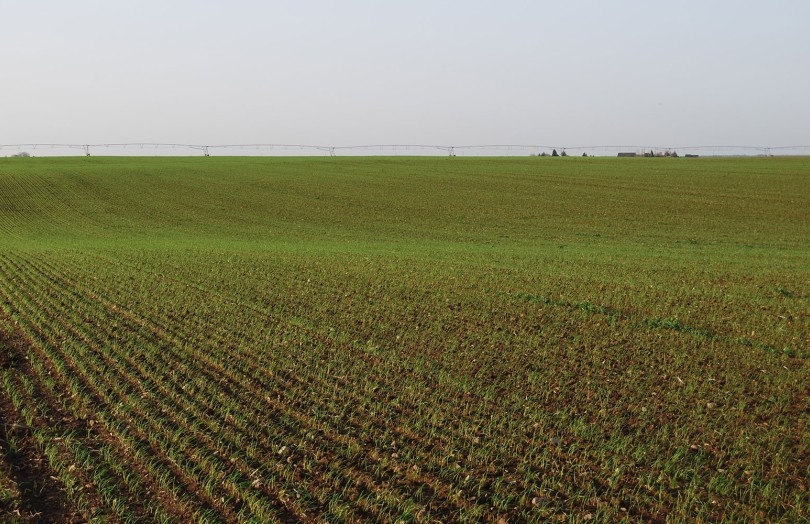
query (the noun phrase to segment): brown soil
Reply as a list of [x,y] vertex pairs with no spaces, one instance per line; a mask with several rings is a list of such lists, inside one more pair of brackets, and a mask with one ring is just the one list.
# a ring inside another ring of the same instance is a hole
[[[16,483],[20,497],[16,508],[0,508],[0,520],[23,523],[79,523],[85,521],[77,509],[71,506],[64,492],[64,487],[50,467],[47,459],[37,446],[30,430],[21,416],[15,409],[4,388],[0,388],[0,465],[3,471],[10,475],[12,481]],[[16,333],[8,333],[0,329],[0,368],[4,371],[21,372],[27,363],[23,357],[25,350],[25,341]],[[10,440],[15,442],[13,448],[9,444]]]

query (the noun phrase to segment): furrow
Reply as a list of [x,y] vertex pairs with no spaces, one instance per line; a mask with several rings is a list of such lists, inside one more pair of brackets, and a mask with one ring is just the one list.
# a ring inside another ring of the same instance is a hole
[[[121,379],[126,380],[128,376],[132,374],[132,370],[125,370],[121,372]],[[87,344],[90,341],[85,338],[89,335],[87,333],[81,334],[76,332],[72,334],[76,336],[84,337]],[[156,407],[160,407],[163,411],[167,410],[170,406],[161,405]],[[208,380],[208,383],[216,383],[215,377],[210,377],[210,380]],[[169,369],[165,366],[171,364],[167,362],[164,363],[164,369]],[[89,355],[84,358],[92,359],[93,355]],[[144,380],[148,380],[148,376],[144,376]],[[179,413],[184,411],[182,409],[178,409]],[[186,406],[176,406],[179,407],[188,407]],[[232,448],[230,451],[228,452],[233,452]],[[238,409],[237,407],[233,409]]]
[[[38,351],[40,360],[57,372],[56,376],[61,377],[66,387],[66,391],[71,392],[74,398],[84,398],[84,392],[93,392],[94,396],[89,399],[85,398],[84,403],[90,407],[95,407],[115,404],[109,403],[110,398],[104,395],[85,374],[88,364],[81,359],[77,360],[70,359],[65,351],[58,351],[50,345],[48,336],[35,327],[38,323],[27,315],[41,313],[43,307],[42,303],[32,302],[36,304],[27,312],[25,308],[26,303],[33,299],[28,295],[15,294],[11,298],[15,300],[16,310],[22,320],[21,325],[31,341],[39,341],[41,345],[34,344],[33,348]],[[169,457],[164,457],[165,464],[176,474],[180,474],[181,480],[183,476],[172,463],[173,459]],[[151,442],[151,434],[140,430],[139,437]],[[134,430],[138,428],[137,419],[130,418],[130,428]],[[54,333],[53,340],[62,340],[63,345],[68,341],[62,336]],[[104,412],[98,411],[97,416],[105,416]],[[152,445],[152,451],[160,451]],[[130,442],[130,446],[138,444]],[[186,479],[186,486],[190,485]]]
[[[352,439],[347,444],[346,437],[340,434],[334,434],[332,440],[327,444],[331,447],[356,447],[361,445],[357,441]],[[271,400],[269,397],[265,396],[265,398],[255,397],[241,403],[242,406],[266,403]],[[228,375],[228,370],[211,361],[210,365],[219,367],[215,376],[210,378],[214,381],[221,376],[223,377]],[[377,481],[364,481],[372,488],[379,489],[379,484],[384,481],[385,477],[376,474]],[[299,424],[305,427],[312,424],[308,419],[302,418],[296,413],[293,414]],[[406,471],[410,466],[399,466],[393,465],[390,474],[395,475],[400,471]],[[250,383],[243,382],[232,385],[235,388],[250,388]],[[408,493],[414,488],[414,483],[409,483],[405,492],[402,492],[401,496],[407,497]],[[181,341],[176,339],[172,339],[168,342],[170,347],[181,343]],[[277,404],[277,409],[288,409],[282,404]],[[349,466],[345,469],[350,472],[354,469]],[[119,312],[123,311],[120,307],[116,307]],[[207,354],[206,356],[200,358],[208,358]],[[362,474],[358,478],[362,479]],[[176,365],[177,361],[173,361]],[[302,437],[306,437],[305,433]]]

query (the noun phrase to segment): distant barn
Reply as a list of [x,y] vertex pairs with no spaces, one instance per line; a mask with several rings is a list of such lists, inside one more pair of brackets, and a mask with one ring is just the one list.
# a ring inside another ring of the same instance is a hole
[[619,152],[618,155],[618,157],[635,157],[638,155],[634,152]]

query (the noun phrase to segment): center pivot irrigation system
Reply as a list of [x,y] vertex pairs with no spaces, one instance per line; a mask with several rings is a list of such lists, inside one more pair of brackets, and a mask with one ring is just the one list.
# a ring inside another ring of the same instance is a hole
[[205,156],[211,156],[212,150],[240,150],[249,149],[271,151],[293,150],[308,151],[322,151],[333,157],[337,156],[338,151],[376,151],[381,152],[390,151],[401,152],[422,150],[429,151],[443,152],[450,156],[456,156],[455,149],[510,149],[535,150],[546,146],[517,145],[503,146],[454,146],[432,145],[391,145],[387,144],[377,145],[329,146],[302,144],[271,144],[267,143],[206,145],[173,143],[154,143],[145,142],[139,143],[71,144],[62,143],[40,144],[10,144],[0,145],[0,150],[16,150],[21,151],[25,149],[39,150],[56,149],[78,149],[83,151],[86,156],[91,156],[91,150],[100,149],[142,149],[149,148],[156,149],[195,150],[199,151]]
[[757,156],[810,155],[810,146],[700,146],[670,147],[627,145],[562,147],[558,146],[517,144],[509,145],[465,145],[459,146],[412,144],[392,144],[329,146],[301,144],[276,144],[264,143],[207,145],[193,144],[137,142],[126,143],[71,144],[63,143],[40,144],[36,143],[0,145],[0,156],[5,156],[4,151],[14,151],[18,154],[31,151],[82,150],[87,157],[101,149],[110,155],[127,155],[122,151],[131,149],[140,150],[144,149],[182,151],[199,151],[204,156],[211,156],[213,150],[223,155],[233,155],[235,151],[251,150],[259,154],[287,154],[293,152],[305,155],[325,153],[333,157],[341,153],[352,156],[388,154],[395,155],[433,155],[440,154],[452,157],[459,155],[484,156],[533,155],[548,154],[554,151],[572,156],[615,156],[623,151],[639,154],[673,152],[704,156]]

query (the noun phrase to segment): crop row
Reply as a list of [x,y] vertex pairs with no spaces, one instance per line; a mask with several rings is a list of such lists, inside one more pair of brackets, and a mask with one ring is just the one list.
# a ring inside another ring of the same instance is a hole
[[[177,385],[177,373],[176,368],[182,365],[182,361],[175,361],[168,363],[164,361],[162,366],[157,366],[148,371],[146,374],[136,372],[134,368],[121,369],[121,373],[118,378],[119,380],[140,381],[141,384],[148,383],[154,384],[154,387],[162,389],[159,393],[166,394],[161,399],[160,405],[151,406],[156,409],[161,408],[162,413],[186,413],[185,409],[189,409],[188,404],[177,406],[172,404],[169,400],[171,397],[171,392],[166,392],[166,384],[175,383],[176,393],[184,386]],[[82,333],[67,324],[62,324],[61,328],[65,330],[67,337],[62,338],[75,337],[80,339],[82,343],[76,347],[76,351],[83,351],[83,346],[88,345],[90,350],[95,349],[97,353],[95,354],[87,352],[78,354],[72,361],[73,367],[70,374],[83,375],[88,377],[88,384],[85,384],[85,388],[97,389],[92,387],[93,382],[98,382],[115,383],[108,377],[102,376],[105,371],[100,362],[93,370],[91,367],[94,361],[98,361],[99,355],[103,355],[103,349],[98,347],[92,348],[93,341],[88,335],[88,333]],[[95,400],[108,404],[115,404],[132,406],[131,409],[135,409],[135,406],[140,403],[138,397],[130,394],[125,398],[116,399],[115,397],[110,397],[109,390],[105,396],[102,391]],[[200,424],[211,418],[204,413],[199,413],[200,417],[193,420],[189,419],[182,421],[173,420],[172,423],[188,431],[193,434],[200,432],[199,428],[189,426],[194,423]],[[43,314],[53,318],[64,318],[65,311],[52,310],[42,302],[34,303],[33,311],[41,311]],[[244,416],[240,411],[239,406],[231,402],[224,404],[228,410],[225,420],[241,420]],[[206,376],[205,370],[197,369],[196,372],[201,373],[205,384],[217,384],[217,377]],[[284,446],[278,447],[266,444],[257,446],[257,453],[267,453],[274,448],[279,449]],[[197,399],[201,398],[205,398],[204,391],[194,391],[194,395],[185,397],[186,402],[193,402]],[[231,448],[225,447],[226,456],[220,456],[220,458],[228,457],[233,460],[236,446],[232,446]],[[218,434],[212,432],[208,434],[209,438],[208,446],[206,452],[216,454],[217,450],[211,442],[210,434]],[[182,442],[174,441],[168,443],[172,450],[183,449]],[[167,364],[176,369],[168,375],[161,376],[159,369],[172,369]],[[148,417],[150,412],[148,407],[137,414],[142,417]],[[116,364],[114,361],[108,358],[104,363],[108,369]],[[227,445],[227,441],[223,444],[221,432],[219,435],[219,446]],[[193,443],[201,447],[207,443],[203,441],[197,441]],[[259,462],[259,467],[254,468],[254,473],[258,471],[264,471]],[[158,430],[162,427],[157,422],[152,429]],[[259,413],[258,415],[269,416],[273,417],[273,413]],[[64,357],[67,352],[63,349],[62,354],[52,358]],[[143,362],[146,355],[139,355],[139,361]],[[243,403],[243,407],[253,405],[249,402]],[[79,326],[83,323],[81,319],[76,319]],[[218,380],[222,381],[228,375],[224,375]],[[253,420],[254,424],[258,425],[261,421]],[[251,459],[262,458],[267,458],[260,455]],[[345,468],[335,468],[337,471],[341,471]],[[16,298],[25,300],[26,297],[14,297]],[[334,469],[334,459],[332,460],[331,465]],[[70,295],[62,294],[63,298]],[[236,385],[240,387],[245,383]],[[259,484],[256,482],[251,482],[251,484]],[[227,403],[227,398],[222,400]],[[147,344],[150,341],[142,341]],[[192,410],[190,414],[196,414]],[[157,435],[161,433],[156,430]],[[215,428],[216,431],[222,428]],[[78,368],[83,366],[83,370]],[[144,392],[140,395],[145,396]],[[189,376],[184,373],[183,376]],[[218,392],[212,392],[213,395]],[[309,492],[312,490],[308,490],[304,492]],[[203,436],[207,435],[203,432]]]
[[[280,391],[289,397],[289,401],[295,403],[294,406],[300,408],[300,400],[307,394],[307,390],[303,387],[308,386],[311,390],[312,383],[306,384],[302,384],[299,380],[296,384],[292,380],[288,380],[283,386]],[[213,368],[216,372],[217,376],[220,376],[220,383],[231,373],[228,369],[222,368],[222,366],[215,362],[209,361],[205,363]],[[257,402],[261,404],[267,402],[267,389],[264,390],[265,398],[258,397],[245,399],[240,399],[243,405],[253,405]],[[232,390],[236,390],[248,388],[251,386],[243,380],[241,383],[233,385]],[[361,423],[360,417],[357,417],[353,414],[346,414],[346,417],[352,416],[352,420],[348,421],[349,424],[356,423]],[[340,442],[341,436],[333,430],[335,442],[331,442],[331,444],[346,445]],[[184,361],[180,358],[173,361],[175,366],[181,366]],[[232,358],[228,363],[231,369],[238,368]],[[258,371],[270,363],[260,361]],[[192,392],[195,397],[204,392],[196,390]],[[183,370],[185,376],[192,371],[201,372],[198,370]],[[255,375],[249,375],[251,380],[255,382]],[[350,448],[352,444],[357,445],[357,442],[349,442]],[[243,432],[247,428],[238,428]],[[278,382],[278,375],[274,378]],[[295,388],[300,389],[297,393]],[[396,470],[401,468],[395,466]],[[338,401],[332,400],[335,404]],[[323,394],[319,395],[322,399]],[[178,342],[179,340],[169,342]],[[212,377],[204,377],[208,379]],[[343,421],[344,425],[347,421]],[[152,327],[153,331],[156,328]],[[292,395],[289,394],[292,390]],[[276,393],[277,396],[281,393]],[[256,369],[253,370],[255,374]],[[164,380],[171,380],[169,378]],[[234,407],[235,410],[239,408]],[[181,336],[185,335],[181,333]],[[358,400],[364,400],[362,398]],[[305,420],[301,422],[307,422]],[[228,385],[231,386],[230,382]]]
[[[571,511],[607,515],[626,510],[642,519],[674,511],[720,515],[710,503],[696,511],[695,501],[706,501],[706,485],[721,506],[743,501],[740,512],[770,510],[758,489],[787,494],[791,488],[772,479],[769,469],[746,475],[733,453],[757,451],[739,448],[740,435],[716,435],[698,440],[692,431],[735,424],[746,410],[717,412],[725,421],[712,421],[712,413],[681,415],[682,428],[666,405],[692,399],[704,402],[709,383],[695,387],[696,377],[683,372],[667,382],[688,381],[685,387],[662,387],[651,373],[674,362],[667,351],[649,355],[644,367],[603,346],[590,349],[600,360],[582,357],[583,344],[560,319],[578,319],[574,330],[603,331],[607,341],[619,331],[632,338],[636,325],[614,325],[597,310],[575,314],[520,301],[510,313],[515,330],[502,334],[500,344],[527,333],[542,332],[510,355],[485,346],[469,357],[490,358],[486,366],[452,367],[430,342],[463,335],[464,325],[446,323],[459,316],[438,308],[430,310],[437,324],[404,342],[396,358],[385,344],[360,342],[349,325],[325,327],[316,317],[317,301],[268,304],[188,278],[96,261],[91,274],[87,270],[88,258],[7,255],[1,264],[4,300],[32,343],[32,379],[44,398],[61,399],[72,420],[94,421],[89,436],[107,443],[105,467],[136,515],[165,513],[167,519],[265,520],[395,520],[407,515],[474,520],[502,516],[525,519]],[[543,340],[559,342],[558,352],[542,354],[560,364],[555,376],[530,364],[541,356],[519,351],[551,345]],[[669,330],[653,330],[659,343],[669,339],[682,348],[690,336]],[[578,376],[580,396],[555,409],[555,398],[567,396]],[[160,296],[160,308],[137,296],[140,288]],[[806,441],[782,448],[786,457],[797,457]],[[141,484],[131,486],[121,473],[138,470]],[[538,323],[544,330],[522,325],[533,308]],[[718,358],[710,366],[732,373],[731,362]],[[641,447],[635,437],[646,432],[652,437]],[[779,444],[782,427],[768,430],[775,440]],[[183,311],[182,305],[200,305],[201,311]],[[684,471],[701,471],[699,478],[682,475]],[[695,338],[696,352],[708,347]],[[475,321],[476,309],[465,312]],[[326,296],[336,291],[327,283]],[[448,364],[430,367],[428,361]]]

